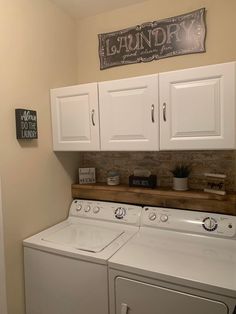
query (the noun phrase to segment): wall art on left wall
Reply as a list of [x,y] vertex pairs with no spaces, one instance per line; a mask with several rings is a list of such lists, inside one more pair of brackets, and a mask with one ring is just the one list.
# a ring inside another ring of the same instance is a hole
[[15,109],[16,127],[16,135],[17,139],[36,139],[38,138],[37,121],[37,112],[33,110],[25,109]]

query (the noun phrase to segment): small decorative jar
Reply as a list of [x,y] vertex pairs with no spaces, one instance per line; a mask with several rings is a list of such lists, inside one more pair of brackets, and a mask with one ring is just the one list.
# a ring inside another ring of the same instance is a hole
[[116,171],[109,171],[108,173],[107,180],[107,184],[110,185],[119,185],[120,181],[119,173]]

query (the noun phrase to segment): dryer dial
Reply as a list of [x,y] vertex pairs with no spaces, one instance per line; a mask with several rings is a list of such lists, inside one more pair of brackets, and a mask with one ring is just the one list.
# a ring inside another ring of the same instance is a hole
[[218,224],[215,218],[211,217],[207,217],[203,219],[203,221],[202,225],[204,229],[211,232],[212,231],[216,230],[218,226]]

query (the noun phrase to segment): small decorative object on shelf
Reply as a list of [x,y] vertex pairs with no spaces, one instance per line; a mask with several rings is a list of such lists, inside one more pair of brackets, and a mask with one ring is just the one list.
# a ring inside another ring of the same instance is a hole
[[225,183],[226,175],[224,174],[209,173],[205,173],[206,181],[206,187],[204,188],[204,192],[213,193],[221,195],[225,195],[226,194],[225,187]]
[[188,177],[191,171],[189,165],[179,164],[178,166],[177,164],[173,170],[170,170],[174,177],[173,180],[173,189],[177,191],[184,191],[188,190]]
[[95,168],[79,168],[79,184],[87,184],[96,183],[96,179]]
[[116,171],[109,171],[107,175],[107,184],[110,185],[118,185],[120,184],[120,180],[119,173]]
[[151,173],[149,170],[143,169],[135,169],[134,172],[134,174],[129,176],[129,186],[132,187],[140,187],[155,188],[156,186],[157,180],[157,176],[155,175],[151,175]]

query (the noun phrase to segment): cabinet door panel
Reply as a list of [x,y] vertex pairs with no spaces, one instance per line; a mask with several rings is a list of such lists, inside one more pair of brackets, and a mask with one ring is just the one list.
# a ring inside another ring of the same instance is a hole
[[158,75],[153,75],[151,76],[147,76],[113,81],[103,82],[99,84],[100,126],[101,124],[101,150],[158,150],[159,146],[158,141],[159,136],[158,127]]
[[81,95],[83,96],[62,97],[59,102],[58,107],[59,105],[59,110],[58,115],[60,126],[61,126],[58,131],[60,132],[59,135],[62,141],[71,140],[71,141],[75,140],[80,141],[84,140],[85,141],[89,141],[90,137],[90,127],[89,129],[90,121],[90,116],[89,111],[87,107],[88,103],[88,95]]
[[161,115],[161,134],[160,145],[162,150],[175,149],[234,149],[235,145],[235,63],[228,63],[178,71],[160,74],[160,96],[161,110],[166,110],[166,120]]
[[90,84],[87,84],[62,88],[55,89],[51,91],[51,104],[52,114],[53,136],[53,142],[54,150],[72,151],[81,150],[99,150],[99,133],[98,100],[97,83]]

